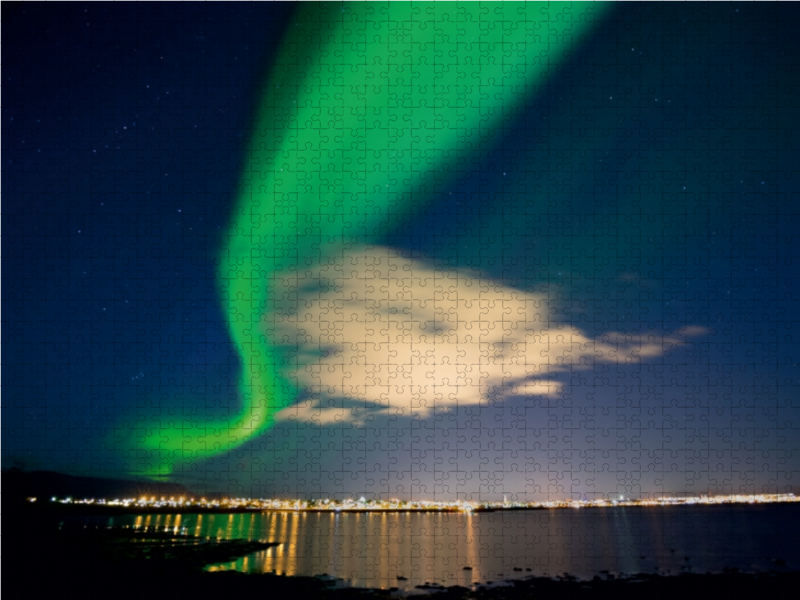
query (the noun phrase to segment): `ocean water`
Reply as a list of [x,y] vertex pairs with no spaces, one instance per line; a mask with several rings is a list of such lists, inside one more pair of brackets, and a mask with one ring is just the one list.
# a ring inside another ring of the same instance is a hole
[[587,579],[606,571],[616,575],[642,573],[719,572],[727,568],[753,571],[800,570],[800,505],[725,505],[696,507],[558,509],[531,511],[504,511],[472,514],[452,513],[337,513],[267,512],[232,514],[136,515],[101,519],[99,525],[145,527],[224,539],[244,539],[280,542],[279,546],[210,568],[260,573],[269,572],[290,575],[329,575],[345,585],[409,589],[425,582],[468,586],[526,577],[570,574]]

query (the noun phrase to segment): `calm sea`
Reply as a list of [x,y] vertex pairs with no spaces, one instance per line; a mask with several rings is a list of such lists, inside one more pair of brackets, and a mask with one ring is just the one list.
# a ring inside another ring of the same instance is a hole
[[709,506],[705,507],[573,509],[533,511],[507,511],[469,515],[458,513],[354,513],[348,514],[273,512],[223,515],[148,515],[105,518],[100,523],[115,526],[153,527],[203,536],[281,542],[280,546],[211,568],[296,575],[328,575],[341,579],[345,585],[409,589],[426,582],[461,586],[533,576],[569,574],[588,579],[606,570],[615,574],[651,573],[718,572],[726,568],[754,571],[800,569],[800,505]]

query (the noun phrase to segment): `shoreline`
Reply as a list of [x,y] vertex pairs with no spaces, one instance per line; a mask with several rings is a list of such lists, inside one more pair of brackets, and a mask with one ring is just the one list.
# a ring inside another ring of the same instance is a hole
[[619,576],[605,572],[588,579],[566,574],[549,577],[533,575],[520,579],[502,580],[475,584],[469,587],[458,585],[445,586],[437,583],[423,583],[403,591],[394,585],[383,588],[349,586],[345,584],[331,587],[340,580],[320,575],[314,576],[288,576],[271,573],[263,574],[250,574],[237,571],[215,571],[215,575],[225,574],[230,578],[263,578],[271,583],[276,579],[281,580],[289,586],[295,583],[299,586],[321,581],[331,595],[342,598],[361,597],[383,597],[425,599],[447,598],[462,599],[485,598],[491,600],[529,598],[533,592],[541,597],[568,598],[583,594],[595,598],[598,593],[603,597],[626,598],[626,592],[645,593],[648,588],[652,588],[653,595],[658,595],[663,588],[684,589],[689,593],[700,587],[710,585],[737,588],[753,586],[760,591],[773,586],[778,588],[789,583],[800,584],[800,571],[785,571],[749,572],[736,569],[726,569],[722,572],[696,573],[686,572],[671,574],[637,573]]
[[286,508],[235,506],[218,507],[214,506],[127,506],[84,503],[37,502],[25,504],[24,512],[31,514],[69,516],[126,516],[156,514],[178,514],[182,515],[201,514],[253,514],[274,512],[278,513],[347,514],[429,514],[433,513],[446,514],[467,514],[566,511],[599,511],[625,509],[642,510],[720,509],[722,507],[760,507],[791,506],[800,507],[800,503],[792,502],[760,503],[739,503],[735,502],[712,504],[624,505],[571,507],[567,506],[491,508],[478,508],[468,511],[455,508],[345,508],[336,510],[312,508]]

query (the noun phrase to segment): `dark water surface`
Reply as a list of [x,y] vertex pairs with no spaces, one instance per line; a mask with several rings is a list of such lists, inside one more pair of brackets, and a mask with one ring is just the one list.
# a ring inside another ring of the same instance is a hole
[[328,574],[354,586],[411,588],[424,582],[468,586],[473,583],[569,573],[581,578],[590,578],[605,570],[617,574],[650,573],[719,572],[726,568],[754,571],[800,570],[800,505],[724,505],[707,507],[609,508],[508,511],[472,514],[452,513],[319,513],[271,512],[222,515],[137,515],[91,520],[96,524],[156,528],[209,537],[282,542],[280,546],[210,568],[298,575]]

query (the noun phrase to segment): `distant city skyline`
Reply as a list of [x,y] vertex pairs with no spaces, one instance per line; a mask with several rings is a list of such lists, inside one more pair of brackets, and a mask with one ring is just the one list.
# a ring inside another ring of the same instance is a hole
[[[514,509],[633,507],[747,504],[767,504],[800,502],[800,497],[790,494],[765,494],[703,495],[693,496],[625,499],[623,494],[617,498],[567,499],[532,502],[509,501],[505,496],[502,502],[481,502],[459,499],[446,501],[442,500],[418,499],[414,500],[350,498],[338,499],[291,499],[235,498],[217,500],[202,498],[143,496],[139,498],[77,498],[52,496],[49,501],[57,504],[81,506],[90,505],[111,509],[134,509],[139,510],[162,509],[168,510],[211,509],[238,511],[242,509],[291,511],[298,510],[315,512],[382,511],[417,511],[458,510],[463,512]],[[28,502],[37,502],[39,498],[31,497]]]

